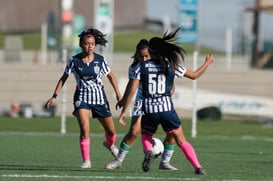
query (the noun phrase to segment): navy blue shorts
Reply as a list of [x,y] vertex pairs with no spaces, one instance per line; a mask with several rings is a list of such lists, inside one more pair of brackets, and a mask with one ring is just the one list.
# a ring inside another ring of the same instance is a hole
[[91,110],[92,114],[92,117],[95,118],[99,117],[104,118],[110,117],[112,116],[109,105],[108,103],[101,105],[88,104],[84,102],[76,101],[78,102],[74,103],[74,112],[78,111],[80,109],[84,109]]
[[161,124],[162,127],[165,132],[169,132],[180,127],[181,123],[181,122],[175,110],[171,110],[173,111],[162,112],[154,113],[147,114],[147,113],[142,116],[141,125],[141,127],[149,132],[154,134],[155,133],[157,129],[159,124]]

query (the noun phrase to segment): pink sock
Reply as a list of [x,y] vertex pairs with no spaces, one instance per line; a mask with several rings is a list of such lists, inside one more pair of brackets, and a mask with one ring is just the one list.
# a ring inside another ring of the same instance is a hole
[[90,138],[86,138],[88,139],[80,139],[80,145],[81,153],[83,161],[91,159],[90,158]]
[[141,139],[142,140],[142,144],[144,152],[145,153],[152,150],[152,134],[150,134],[144,133],[146,134],[142,134]]
[[107,135],[107,133],[105,133],[106,144],[110,147],[111,146],[115,143],[116,139],[116,134],[114,134],[111,136]]
[[180,145],[181,150],[185,153],[184,154],[188,160],[195,169],[197,168],[201,168],[202,167],[199,162],[194,149],[190,143],[186,141],[181,144]]

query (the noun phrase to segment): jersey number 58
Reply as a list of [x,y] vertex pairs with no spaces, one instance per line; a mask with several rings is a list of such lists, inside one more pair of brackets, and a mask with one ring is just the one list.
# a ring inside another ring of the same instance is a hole
[[149,74],[149,94],[161,94],[165,93],[166,89],[165,90],[166,86],[166,78],[164,74]]

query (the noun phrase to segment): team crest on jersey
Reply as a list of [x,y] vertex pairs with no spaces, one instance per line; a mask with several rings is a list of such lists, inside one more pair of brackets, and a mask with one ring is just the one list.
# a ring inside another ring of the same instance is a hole
[[96,64],[94,67],[94,71],[97,75],[99,72],[99,66]]
[[84,69],[82,67],[78,67],[78,70],[82,71]]

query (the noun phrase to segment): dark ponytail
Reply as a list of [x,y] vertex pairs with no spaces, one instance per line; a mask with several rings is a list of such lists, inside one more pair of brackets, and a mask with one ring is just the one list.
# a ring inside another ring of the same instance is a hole
[[176,36],[180,28],[179,28],[174,31],[175,32],[167,33],[169,32],[164,33],[163,38],[155,37],[151,38],[149,42],[150,53],[158,59],[160,59],[161,63],[166,67],[166,60],[168,60],[174,69],[180,62],[184,61],[184,54],[186,54],[186,52],[182,47],[178,46],[176,42],[177,38]]

